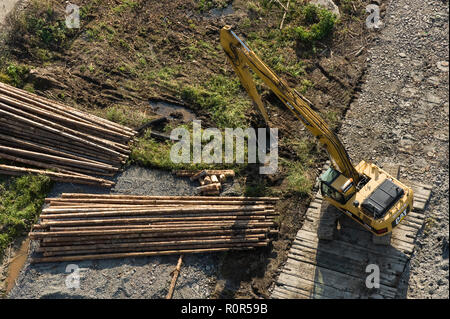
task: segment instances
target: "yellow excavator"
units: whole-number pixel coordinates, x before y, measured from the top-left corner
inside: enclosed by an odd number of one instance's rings
[[[220,32],[220,42],[227,56],[244,87],[258,108],[269,128],[269,116],[257,91],[250,69],[263,80],[263,81],[280,100],[306,127],[325,147],[330,157],[332,165],[319,177],[321,193],[324,199],[330,203],[340,211],[347,215],[377,236],[387,236],[405,217],[411,211],[413,204],[413,190],[408,187],[382,169],[371,163],[362,161],[354,167],[347,152],[338,137],[315,111],[311,103],[294,89],[290,88],[286,81],[280,78],[232,31],[230,26],[224,26]]]

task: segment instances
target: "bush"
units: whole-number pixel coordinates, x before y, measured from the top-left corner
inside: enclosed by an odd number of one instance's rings
[[[0,239],[0,257],[9,243],[19,236],[23,235],[30,230],[31,226],[37,219],[45,198],[51,187],[51,182],[49,178],[45,176],[26,175],[12,179],[10,182],[4,180],[0,180],[0,230],[1,234]]]
[[[47,49],[57,51],[63,51],[68,45],[70,39],[76,33],[75,29],[70,29],[66,27],[64,14],[57,12],[49,2],[34,0],[25,11],[17,13],[13,16],[9,22],[12,29],[9,38],[10,43],[19,47],[28,50],[32,53],[38,49]]]
[[[30,70],[27,66],[14,64],[15,63],[10,63],[3,72],[0,72],[0,81],[14,86],[17,87],[22,88],[25,82],[25,80],[28,75]]]
[[[314,5],[310,4],[302,9],[303,18],[308,27],[300,26],[293,29],[294,36],[300,41],[306,43],[310,43],[324,39],[329,36],[332,32],[337,18],[333,13],[325,9],[322,9]]]

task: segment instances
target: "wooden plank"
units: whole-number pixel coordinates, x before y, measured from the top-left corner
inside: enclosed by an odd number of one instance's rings
[[[319,191],[307,210],[303,227],[298,232],[289,252],[287,261],[278,279],[273,295],[277,298],[395,298],[398,282],[401,275],[414,249],[414,242],[418,231],[423,225],[425,215],[423,211],[430,198],[432,186],[423,184],[411,183],[415,194],[414,209],[393,232],[390,246],[380,246],[372,243],[372,234],[359,224],[345,216],[339,219],[340,229],[336,230],[336,239],[332,241],[322,241],[317,238],[317,228],[319,224],[320,212],[323,199]],[[380,268],[380,289],[368,289],[365,285],[366,274],[365,269],[368,264],[377,264]]]
[[[374,253],[356,246],[343,245],[342,247],[332,241],[328,243],[315,242],[304,239],[302,240],[296,240],[292,247],[295,254],[295,250],[300,250],[312,252],[313,251],[317,254],[316,259],[321,258],[323,254],[328,254],[336,260],[343,259],[347,262],[349,261],[356,262],[365,268],[369,264],[376,264],[380,266],[380,271],[384,273],[400,274],[404,268],[404,261],[380,254]],[[328,257],[327,255],[323,257]]]
[[[305,263],[299,263],[297,267],[293,269],[285,268],[278,281],[278,282],[305,290],[310,293],[312,297],[347,298],[361,298],[368,297],[368,294],[378,293],[387,298],[391,298],[395,297],[396,289],[380,284],[380,289],[366,289],[365,280],[355,277],[340,273],[324,268]]]
[[[328,253],[322,251],[318,254],[309,252],[304,249],[301,250],[291,249],[288,260],[285,266],[287,270],[287,272],[300,262],[304,263],[308,263],[327,269],[341,273],[359,278],[364,281],[369,274],[364,271],[369,263],[359,263],[352,260],[347,260],[344,258],[339,258]],[[380,283],[395,288],[396,284],[397,284],[399,272],[395,273],[391,271],[387,270],[380,267]]]
[[[296,287],[292,286],[288,283],[286,284],[282,284],[278,283],[279,285],[280,290],[278,291],[283,291],[284,294],[289,297],[286,299],[311,299],[312,296],[310,291],[307,291],[303,289]],[[314,295],[314,298],[319,299],[330,299],[330,297],[328,296],[320,295],[322,294],[316,292]]]
[[[373,258],[382,258],[391,262],[404,263],[408,260],[408,257],[404,254],[392,247],[384,247],[376,245],[373,245],[369,247],[353,244],[336,239],[336,240],[331,241],[320,244],[325,247],[325,245],[331,249],[338,249],[339,246],[343,250],[359,251],[363,256],[366,255],[373,256]],[[311,232],[303,231],[298,233],[296,238],[295,243],[302,243],[302,241],[308,241],[312,243],[317,245],[319,241],[316,234]]]
[[[278,284],[283,284],[286,290],[290,290],[300,296],[303,296],[312,299],[332,299],[355,298],[359,298],[360,296],[347,291],[343,291],[330,286],[325,285],[301,278],[292,275],[287,273],[282,273],[279,279]]]

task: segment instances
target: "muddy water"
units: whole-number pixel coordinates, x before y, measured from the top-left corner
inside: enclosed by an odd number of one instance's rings
[[[229,4],[227,7],[223,8],[215,8],[209,11],[209,14],[214,17],[227,16],[225,15],[233,14],[234,12],[232,5],[233,4]]]
[[[8,268],[8,275],[6,279],[6,294],[8,294],[14,286],[15,282],[23,267],[27,259],[28,255],[28,250],[30,242],[30,239],[27,237],[22,243],[20,248],[15,254]]]
[[[171,103],[160,101],[156,101],[150,100],[149,103],[151,110],[157,114],[163,116],[165,116],[171,119],[178,119],[187,122],[191,121],[195,119],[195,114],[188,109],[182,106]]]

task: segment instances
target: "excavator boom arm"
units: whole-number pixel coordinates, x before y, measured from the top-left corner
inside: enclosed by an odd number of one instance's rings
[[[220,36],[220,41],[223,48],[236,73],[239,77],[243,86],[257,106],[266,122],[269,126],[269,117],[258,92],[249,69],[252,69],[287,107],[293,113],[296,118],[302,122],[314,136],[318,138],[320,142],[324,144],[332,160],[342,174],[358,183],[360,176],[352,164],[348,155],[343,145],[337,136],[329,127],[325,121],[318,115],[298,92],[294,89],[290,88],[286,81],[280,78],[265,64],[259,58],[231,29],[230,26],[226,26],[221,29]]]

